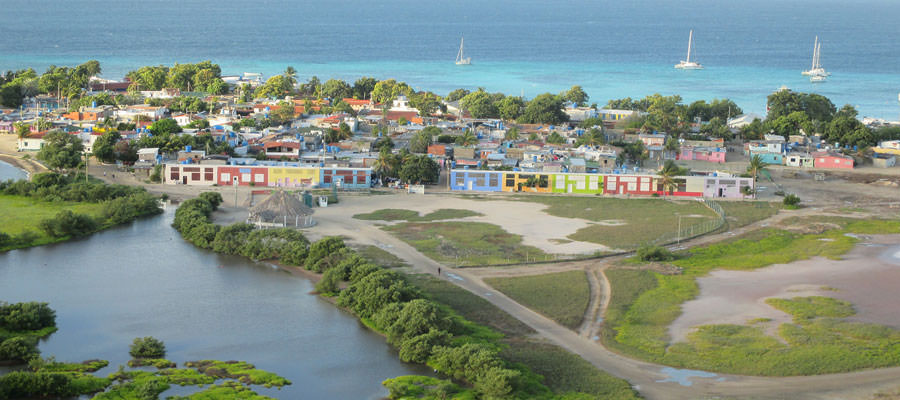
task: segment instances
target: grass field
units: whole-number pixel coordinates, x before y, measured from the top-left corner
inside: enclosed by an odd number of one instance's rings
[[[521,236],[508,233],[496,225],[478,222],[451,221],[425,223],[407,222],[382,228],[408,243],[427,256],[437,261],[460,266],[503,264],[552,259],[551,256],[534,247],[521,245]]]
[[[780,204],[761,201],[720,201],[718,203],[722,208],[725,213],[728,229],[733,229],[748,225],[754,222],[768,218],[776,214],[780,208]]]
[[[353,215],[354,219],[368,220],[397,221],[423,222],[463,218],[484,215],[473,211],[461,209],[440,209],[422,216],[416,211],[401,209],[382,209],[370,213]]]
[[[590,288],[585,271],[568,271],[559,273],[505,278],[489,278],[484,281],[514,300],[550,318],[571,329],[576,329],[581,323],[590,300]]]
[[[502,342],[501,357],[510,362],[524,364],[532,371],[543,376],[543,383],[556,393],[562,394],[576,391],[591,394],[603,399],[635,399],[639,398],[626,381],[614,377],[603,371],[599,370],[583,359],[557,346],[528,338],[535,333],[531,328],[485,300],[444,280],[427,275],[409,275],[411,283],[422,290],[430,299],[453,310],[468,320],[491,328],[507,336]]]
[[[389,268],[396,268],[403,267],[408,265],[405,261],[393,254],[383,249],[373,245],[365,245],[363,246],[354,246],[355,250],[364,258],[377,265]]]
[[[528,365],[532,371],[543,376],[545,384],[556,393],[561,394],[572,392],[588,393],[604,400],[622,400],[639,398],[627,382],[605,373],[601,373],[592,365],[580,357],[554,345],[533,340],[511,340],[506,343],[510,346],[502,351],[501,356],[510,361]]]
[[[681,215],[682,228],[716,218],[715,214],[699,202],[686,200],[672,201],[665,199],[631,199],[559,196],[516,196],[516,200],[540,203],[548,206],[544,211],[551,215],[567,218],[579,218],[596,222],[595,224],[585,227],[568,236],[572,240],[602,244],[614,248],[634,248],[643,243],[650,241],[677,230],[678,226],[678,216]]]
[[[794,323],[781,325],[779,333],[785,343],[765,334],[761,327],[736,325],[707,325],[690,334],[687,343],[669,343],[668,326],[681,314],[681,304],[696,297],[699,292],[695,279],[716,268],[747,270],[819,256],[838,259],[859,241],[845,233],[900,233],[900,221],[868,220],[842,221],[844,227],[819,234],[801,234],[773,229],[755,231],[742,238],[691,250],[685,257],[672,262],[683,269],[683,275],[666,275],[644,271],[618,270],[606,271],[613,288],[602,339],[609,347],[638,358],[680,367],[750,375],[796,375],[830,373],[900,364],[900,332],[882,326],[844,321],[836,317],[848,316],[853,308],[838,301],[815,299],[770,300],[770,304],[796,317]]]
[[[98,203],[54,202],[45,202],[30,197],[6,195],[0,195],[0,232],[6,233],[10,235],[16,235],[26,232],[32,232],[40,237],[32,245],[36,246],[65,240],[68,238],[51,238],[38,228],[42,220],[53,217],[62,210],[70,210],[76,213],[86,214],[95,217],[100,216],[103,205]],[[1,246],[0,251],[5,250]]]

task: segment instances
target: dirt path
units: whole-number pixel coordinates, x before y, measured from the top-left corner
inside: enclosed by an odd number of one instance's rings
[[[352,219],[352,213],[336,212],[316,215],[319,223],[310,236],[340,235],[364,244],[377,245],[406,261],[413,272],[437,275],[438,268],[442,269],[442,278],[483,298],[534,329],[538,335],[584,358],[598,368],[629,381],[648,399],[691,399],[717,397],[745,397],[767,399],[839,399],[868,395],[878,390],[891,389],[900,381],[900,367],[843,374],[807,377],[773,378],[712,374],[702,377],[694,375],[677,383],[679,376],[693,374],[621,356],[608,350],[583,332],[593,332],[599,326],[594,322],[584,331],[576,332],[564,327],[516,302],[483,282],[485,276],[520,276],[524,274],[539,274],[583,268],[593,268],[601,271],[597,281],[592,281],[592,288],[598,288],[592,296],[598,315],[602,315],[609,302],[609,284],[602,272],[605,263],[595,260],[509,268],[453,268],[431,260],[407,244],[367,222]],[[812,210],[784,213],[765,221],[740,228],[739,232],[773,224],[790,216],[815,214]],[[734,232],[688,241],[686,245],[695,245],[709,242],[740,233]]]
[[[590,301],[581,325],[578,330],[579,336],[594,339],[602,315],[604,315],[605,309],[603,306],[606,301],[607,291],[602,281],[598,278],[598,274],[605,266],[603,267],[589,267],[585,269],[590,289]]]

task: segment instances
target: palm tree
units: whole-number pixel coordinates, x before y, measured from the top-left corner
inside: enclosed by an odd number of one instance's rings
[[[756,182],[758,174],[766,170],[768,163],[764,162],[761,156],[757,154],[752,156],[749,161],[747,172],[750,173],[753,179],[754,195],[754,199],[756,196]]]
[[[677,186],[675,181],[675,177],[682,174],[682,169],[676,165],[674,161],[670,160],[666,160],[662,169],[658,172],[660,184],[663,186],[663,189],[666,194],[672,194]]]
[[[476,136],[470,130],[466,130],[464,134],[458,138],[457,142],[462,146],[468,146],[477,144],[478,140]]]
[[[27,124],[23,122],[19,122],[15,123],[15,131],[19,139],[23,139],[27,137],[30,133],[30,126]]]
[[[391,151],[387,148],[382,148],[373,166],[376,172],[383,177],[390,177],[394,176],[395,158]]]
[[[297,72],[294,67],[290,66],[288,66],[283,74],[285,77],[290,83],[292,88],[297,82],[296,78]]]
[[[505,139],[509,141],[514,141],[519,139],[519,131],[517,127],[511,127],[505,134]]]
[[[680,144],[678,140],[675,136],[671,136],[667,138],[664,144],[664,152],[671,153],[680,154]]]
[[[601,130],[596,128],[592,128],[579,139],[580,145],[588,146],[592,147],[604,144],[604,138]]]

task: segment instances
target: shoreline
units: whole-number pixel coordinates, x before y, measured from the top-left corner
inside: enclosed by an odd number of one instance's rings
[[[7,163],[16,168],[24,171],[27,175],[27,179],[29,180],[37,173],[47,172],[50,170],[38,162],[33,160],[20,158],[4,152],[0,152],[0,161]]]

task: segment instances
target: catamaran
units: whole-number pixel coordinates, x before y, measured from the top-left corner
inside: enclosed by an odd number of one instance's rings
[[[460,46],[456,60],[456,65],[470,65],[471,63],[471,58],[469,57],[464,57],[464,38],[461,38]]]
[[[818,37],[816,36],[814,44],[814,50],[811,68],[810,70],[804,71],[801,73],[804,75],[810,76],[810,82],[820,82],[825,81],[825,77],[832,75],[824,69],[821,65],[820,59],[821,55],[821,44],[822,43],[818,42]]]
[[[689,39],[687,55],[686,60],[682,60],[680,63],[675,65],[675,68],[680,69],[703,69],[702,65],[696,62],[691,61],[692,37],[693,31],[691,30],[689,35]]]

